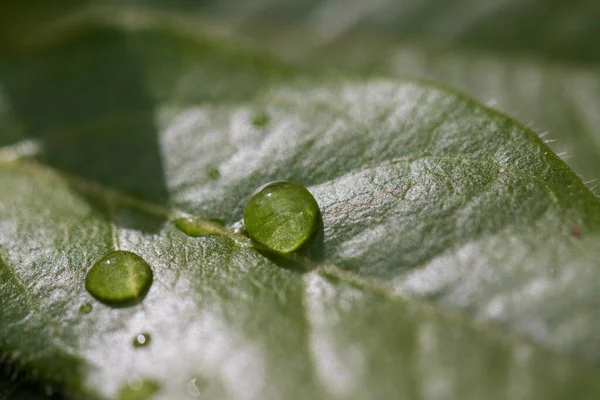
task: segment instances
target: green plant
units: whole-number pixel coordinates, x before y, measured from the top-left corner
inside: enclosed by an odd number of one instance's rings
[[[78,398],[237,398],[596,399],[600,393],[599,351],[600,201],[577,174],[593,179],[600,169],[599,96],[598,10],[592,3],[534,2],[450,2],[444,1],[355,3],[296,0],[274,5],[269,2],[147,2],[70,4],[59,12],[32,13],[32,8],[11,9],[0,35],[0,353],[12,372]],[[317,200],[323,216],[325,259],[295,258],[300,269],[259,253],[238,229],[246,202],[257,187],[274,180],[290,180],[306,186]],[[96,301],[85,289],[86,273],[96,261],[115,249],[138,253],[152,269],[153,283],[141,304],[115,309]],[[0,399],[44,398],[8,375],[0,380]],[[215,235],[191,237],[178,230],[173,221],[183,215]],[[146,331],[153,339],[145,346],[133,345]],[[534,131],[494,108],[534,124]],[[554,152],[573,154],[568,165]],[[541,140],[538,126],[551,132]],[[468,92],[476,101],[446,85]]]

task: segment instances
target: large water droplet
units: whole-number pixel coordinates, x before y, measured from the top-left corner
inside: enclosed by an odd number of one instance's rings
[[[133,346],[136,347],[144,347],[150,344],[151,339],[151,335],[148,333],[141,333],[137,335],[136,336],[133,341]]]
[[[120,389],[118,396],[118,400],[149,400],[160,388],[159,384],[151,380],[144,379],[139,375],[134,375],[129,378],[127,384]]]
[[[189,236],[195,237],[202,236],[221,234],[225,223],[221,220],[215,219],[206,220],[195,217],[182,217],[174,220],[176,227]]]
[[[149,265],[139,256],[131,252],[118,250],[108,254],[94,264],[87,274],[85,284],[86,288],[90,294],[103,303],[113,306],[127,306],[135,304],[143,299],[151,285],[152,281],[152,271]]]
[[[302,186],[291,182],[280,181],[270,183],[258,189],[249,200],[244,211],[244,219],[245,227],[250,237],[257,242],[279,253],[290,253],[300,248],[321,229],[321,216],[317,202],[309,191]]]

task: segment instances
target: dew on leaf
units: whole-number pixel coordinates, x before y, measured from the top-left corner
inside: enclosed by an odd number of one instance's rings
[[[100,301],[106,304],[117,307],[129,306],[139,303],[144,297],[148,291],[152,283],[152,270],[145,260],[136,254],[126,251],[118,250],[108,254],[96,262],[88,272],[85,281],[85,287],[90,294]]]
[[[93,309],[93,307],[91,303],[90,302],[86,302],[82,304],[79,309],[80,312],[86,314],[90,313]]]
[[[189,236],[195,237],[219,234],[222,233],[222,229],[224,227],[224,223],[222,220],[214,219],[205,220],[197,217],[182,217],[178,218],[174,221],[177,228]]]
[[[117,397],[118,400],[148,400],[159,391],[160,387],[157,383],[151,380],[145,379],[138,375],[135,375],[128,379],[127,385],[122,386]]]
[[[190,396],[195,397],[200,397],[203,393],[205,390],[208,383],[206,379],[196,377],[191,379],[190,379],[187,384],[187,390]]]
[[[151,339],[151,335],[148,333],[139,333],[133,340],[133,346],[136,347],[144,347],[150,344]]]
[[[247,233],[255,241],[271,250],[280,253],[289,253],[297,250],[310,240],[321,228],[321,217],[318,205],[311,193],[301,185],[286,181],[280,181],[267,184],[258,189],[251,197],[244,210],[244,222]]]

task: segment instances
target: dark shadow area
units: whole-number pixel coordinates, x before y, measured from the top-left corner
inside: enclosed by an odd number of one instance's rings
[[[158,205],[166,205],[168,198],[155,123],[155,108],[153,99],[146,89],[144,68],[128,46],[127,38],[122,33],[109,29],[92,28],[73,32],[50,45],[13,51],[0,55],[0,80],[11,108],[11,118],[15,118],[24,129],[28,138],[39,142],[42,152],[39,156],[41,162],[84,180],[97,183]],[[4,141],[5,135],[0,134],[0,145],[8,145]],[[87,199],[88,194],[73,185]]]
[[[37,366],[27,366],[14,364],[7,360],[3,360],[0,355],[0,399],[7,400],[38,400],[42,399],[51,400],[67,400],[73,398],[56,389],[65,387],[77,392],[81,392],[82,367],[83,365],[81,360],[74,357],[62,355],[59,353],[55,353],[44,360],[39,361],[42,363],[47,363],[53,366],[57,372],[49,382],[45,381],[43,377],[41,382],[38,375],[31,372],[37,370]],[[45,374],[49,373],[48,369]]]
[[[26,381],[16,380],[10,378],[12,377],[0,375],[0,399],[13,400],[38,400],[42,399],[49,400],[66,400],[66,398],[59,394],[50,393],[41,385]]]

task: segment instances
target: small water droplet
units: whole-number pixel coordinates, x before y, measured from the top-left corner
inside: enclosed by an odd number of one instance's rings
[[[94,264],[88,272],[86,277],[85,286],[90,294],[100,301],[106,304],[117,307],[129,306],[140,302],[144,297],[150,288],[152,281],[152,271],[149,265],[138,255],[127,251],[118,250],[108,254]]]
[[[225,224],[222,220],[214,219],[209,219],[207,220],[196,217],[181,217],[174,220],[176,227],[189,236],[195,237],[219,234],[221,234]]]
[[[252,125],[256,127],[263,127],[267,125],[269,121],[269,116],[265,113],[261,113],[255,115],[252,120]]]
[[[161,387],[154,381],[142,378],[141,376],[136,374],[129,378],[126,385],[123,385],[118,394],[118,400],[146,400],[151,398]]]
[[[151,339],[151,335],[148,333],[141,333],[137,335],[136,336],[133,341],[133,346],[136,347],[144,347],[150,344]]]
[[[200,378],[197,377],[190,379],[187,384],[187,390],[191,397],[200,397],[208,384],[207,380],[203,378]]]
[[[301,185],[287,181],[271,182],[259,188],[251,197],[244,210],[244,225],[250,237],[255,241],[278,253],[290,253],[300,248],[312,238],[321,228],[321,217],[318,205],[311,193]]]
[[[244,225],[243,221],[238,221],[234,223],[233,223],[231,227],[234,233],[239,234],[246,234],[245,226]]]
[[[93,307],[91,303],[90,302],[86,302],[82,304],[79,309],[81,313],[87,314],[91,312],[93,309]]]

